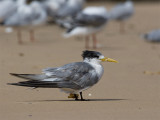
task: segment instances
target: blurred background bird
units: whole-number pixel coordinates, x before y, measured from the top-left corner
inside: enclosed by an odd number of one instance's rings
[[[160,29],[156,29],[158,30],[152,30],[152,31],[147,33],[143,35],[142,35],[145,40],[149,42],[160,42]]]
[[[16,0],[4,0],[0,1],[0,21],[2,21],[6,19],[16,12],[17,8]]]
[[[78,13],[82,10],[85,3],[85,0],[44,0],[41,2],[43,5],[43,6],[47,12],[50,21],[48,22],[54,22],[58,25],[62,27],[66,27],[65,26],[66,21],[71,21],[77,14]]]
[[[14,10],[14,13],[2,21],[1,24],[5,26],[11,26],[17,29],[17,33],[18,43],[21,44],[22,44],[22,42],[21,29],[25,29],[29,30],[30,38],[31,41],[33,41],[35,40],[34,35],[34,26],[37,26],[42,24],[45,23],[46,19],[47,19],[47,15],[45,10],[44,10],[42,6],[38,0],[17,0],[16,5],[17,3],[17,8],[15,12]]]
[[[110,20],[115,20],[119,22],[120,24],[120,30],[119,28],[120,33],[124,33],[125,31],[125,21],[129,19],[127,18],[129,18],[133,15],[134,11],[134,6],[132,1],[130,0],[125,1],[127,2],[121,3],[120,3],[115,6],[109,11],[110,17],[109,16]]]
[[[54,21],[55,21],[57,12],[63,7],[61,6],[64,6],[67,2],[67,0],[42,0],[41,3],[43,7],[46,11],[48,16],[49,17]]]
[[[85,48],[88,49],[89,47],[89,38],[91,35],[93,42],[93,47],[95,50],[98,46],[97,45],[97,41],[96,34],[101,31],[103,27],[104,27],[108,20],[108,13],[105,7],[101,6],[100,7],[94,6],[90,6],[92,7],[87,7],[80,12],[78,13],[73,22],[72,24],[71,22],[71,27],[69,28],[68,29],[64,35],[64,37],[79,36],[79,35],[81,36],[85,36]]]

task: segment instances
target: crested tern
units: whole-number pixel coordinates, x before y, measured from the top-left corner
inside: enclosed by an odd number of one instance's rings
[[[27,81],[21,81],[17,83],[7,83],[10,85],[23,86],[27,87],[40,88],[59,88],[63,91],[70,94],[68,97],[69,98],[74,98],[75,100],[79,100],[78,97],[79,96],[78,93],[80,93],[81,99],[80,98],[81,101],[85,100],[82,95],[82,91],[87,89],[91,87],[97,83],[101,78],[104,70],[102,64],[101,66],[100,62],[106,62],[104,61],[111,62],[116,62],[117,64],[117,61],[113,59],[105,57],[99,52],[95,51],[90,51],[86,50],[82,52],[83,61],[81,62],[76,62],[68,64],[65,65],[61,67],[49,68],[43,69],[42,72],[44,74],[20,74],[10,73],[11,75],[22,78],[27,79]]]

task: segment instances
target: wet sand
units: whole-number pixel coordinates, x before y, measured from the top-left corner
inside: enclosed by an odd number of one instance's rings
[[[57,67],[71,62],[82,61],[81,54],[84,49],[84,40],[74,38],[64,39],[61,34],[65,31],[64,30],[54,25],[47,25],[37,29],[35,36],[37,40],[33,43],[29,41],[29,35],[27,31],[23,31],[24,44],[20,46],[17,42],[16,33],[15,29],[12,33],[8,34],[4,32],[4,27],[0,27],[0,119],[5,120],[160,120],[160,113],[159,115],[160,108],[160,44],[155,44],[146,42],[139,36],[143,33],[145,33],[151,30],[160,28],[160,17],[159,13],[160,9],[160,4],[152,3],[151,4],[147,3],[143,4],[135,4],[135,15],[126,22],[126,32],[122,34],[119,31],[119,23],[112,21],[110,21],[102,32],[97,36],[103,46],[97,50],[103,53],[107,57],[113,58],[119,61],[119,63],[102,63],[105,70],[104,74],[100,82],[93,87],[83,92],[84,98],[91,100],[89,101],[76,101],[67,98],[68,95],[59,91],[59,89],[29,89],[24,87],[10,86],[6,83],[17,82],[23,80],[9,75],[9,73],[40,73],[42,68],[53,67]],[[87,5],[106,5],[107,8],[111,8],[114,5],[110,3],[104,3],[91,3]]]

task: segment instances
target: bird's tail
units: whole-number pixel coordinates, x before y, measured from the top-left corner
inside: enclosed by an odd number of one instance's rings
[[[20,74],[10,73],[11,75],[22,78],[27,79],[27,81],[21,81],[17,83],[8,83],[8,85],[13,85],[20,86],[29,87],[40,88],[38,87],[45,88],[73,88],[76,86],[74,85],[73,84],[68,82],[57,81],[49,80],[53,78],[50,78],[44,74]]]
[[[70,83],[64,82],[66,83],[61,82],[63,83],[59,82],[44,81],[30,80],[28,81],[23,81],[16,83],[8,83],[8,85],[25,86],[24,87],[40,88],[71,88],[76,89],[77,85],[76,84],[74,85]]]
[[[22,74],[10,73],[11,75],[25,79],[32,80],[42,80],[48,77],[44,74]]]
[[[8,83],[8,85],[12,85],[21,86],[27,87],[40,88],[62,88],[60,87],[59,87],[58,83],[50,82],[45,81],[44,83],[44,81],[30,80],[28,81],[23,81],[16,83]]]
[[[64,34],[63,32],[63,37],[68,38],[74,35],[72,35],[72,30],[75,28],[73,27],[68,29],[67,30]]]
[[[44,83],[42,81],[42,80],[47,78],[47,76],[43,74],[22,74],[10,73],[11,75],[21,78],[26,79],[29,81],[24,81],[16,83],[8,83],[8,85],[15,85],[19,86],[34,87],[39,87],[43,85],[40,83],[43,83],[44,86]]]

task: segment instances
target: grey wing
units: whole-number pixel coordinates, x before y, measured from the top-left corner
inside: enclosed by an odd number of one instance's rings
[[[56,16],[62,18],[70,16],[74,16],[83,8],[79,6],[75,6],[71,8],[67,6],[64,6],[62,10],[61,8],[56,14]]]
[[[116,19],[121,20],[122,18],[122,20],[127,18],[131,16],[133,13],[134,12],[133,7],[126,7],[122,4],[120,4],[111,9],[110,14],[110,19]]]
[[[64,67],[54,68],[48,68],[43,70],[43,74],[44,72],[45,74],[50,76],[50,77],[52,76],[54,78],[59,78],[59,81],[66,83],[66,82],[72,84],[76,85],[77,89],[80,89],[91,86],[97,83],[98,81],[99,80],[94,68],[88,64],[83,62],[75,62],[77,63],[73,63],[62,66]],[[69,89],[69,86],[68,87]]]
[[[21,15],[21,21],[22,21],[21,25],[26,25],[31,24],[35,25],[45,22],[46,18],[46,14],[42,9],[36,8],[37,9],[31,8],[32,10],[33,11],[29,14]]]
[[[4,21],[5,25],[10,26],[14,26],[27,25],[31,19],[30,13],[29,15],[27,15],[24,13],[19,13],[17,12]]]
[[[43,9],[41,4],[37,2],[33,2],[32,6],[31,4],[32,10],[31,21],[33,25],[35,25],[40,24],[45,22],[47,18],[47,14],[45,10],[44,11],[44,7]]]
[[[14,1],[8,0],[4,0],[6,1],[0,1],[0,18],[1,20],[5,20],[6,19],[14,13],[16,12],[17,6]]]
[[[12,26],[19,26],[23,25],[21,26],[25,25],[32,24],[36,25],[34,24],[39,24],[45,21],[46,19],[46,14],[41,8],[40,10],[40,6],[39,5],[36,9],[32,8],[30,8],[32,12],[28,12],[28,13],[23,11],[17,12],[4,21],[5,23],[5,25]],[[39,6],[39,10],[38,8]]]
[[[103,17],[105,16],[95,15],[88,15],[83,13],[79,13],[81,14],[78,14],[75,20],[75,23],[82,26],[96,26],[94,27],[99,26],[100,26],[106,23],[107,22],[107,18]]]
[[[63,4],[62,4],[61,8],[57,11],[56,16],[60,18],[69,17],[69,16],[73,17],[77,15],[77,13],[81,11],[83,7],[84,3],[83,1],[79,2],[81,1],[77,1],[76,5],[74,2],[73,5],[69,5],[71,4],[67,1]]]
[[[19,17],[20,18],[19,14],[15,14],[17,13],[14,14],[5,20],[4,23],[6,26],[16,26],[20,24],[20,23],[19,19],[20,21]]]

